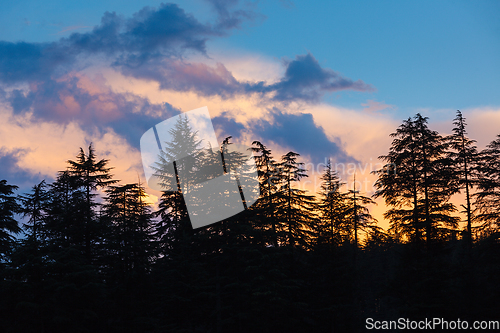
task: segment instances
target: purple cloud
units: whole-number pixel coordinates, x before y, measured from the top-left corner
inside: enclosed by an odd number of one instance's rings
[[[224,35],[227,30],[215,28],[208,24],[203,24],[174,4],[163,4],[157,9],[145,7],[127,20],[114,13],[106,12],[103,17],[99,26],[94,27],[92,31],[85,33],[73,33],[68,37],[52,43],[0,42],[0,80],[7,83],[48,79],[58,71],[64,71],[64,67],[73,64],[78,56],[103,55],[110,57],[117,63],[139,64],[148,59],[156,57],[179,57],[184,51],[189,49],[204,54],[206,50],[206,40],[211,37]]]
[[[289,102],[297,100],[313,103],[319,102],[321,98],[325,93],[346,90],[350,90],[371,92],[376,89],[360,80],[354,81],[341,75],[330,69],[321,67],[315,58],[310,54],[300,55],[294,60],[287,63],[285,74],[277,83],[269,84],[262,82],[255,83],[238,81],[224,65],[219,63],[214,68],[202,63],[189,63],[174,59],[151,59],[145,62],[140,66],[132,66],[128,63],[122,63],[121,69],[124,74],[138,78],[157,81],[162,89],[180,91],[194,91],[206,96],[221,96],[225,98],[231,97],[236,94],[247,94],[258,93],[264,96],[268,94],[272,95],[272,100],[282,102]]]
[[[249,125],[246,126],[238,122],[225,113],[218,117],[213,118],[212,121],[216,130],[223,134],[217,139],[222,140],[228,136],[239,138],[242,130],[246,128],[251,129],[253,139],[259,139],[265,142],[273,142],[284,148],[299,152],[303,155],[309,155],[313,163],[317,164],[325,162],[325,158],[333,158],[335,162],[340,163],[358,162],[355,158],[351,156],[342,148],[340,140],[331,141],[327,136],[323,128],[315,124],[312,114],[307,113],[295,114],[287,113],[277,108],[273,108],[270,112],[271,120],[260,119],[250,121]]]
[[[248,91],[267,92],[275,92],[273,99],[279,101],[285,102],[295,100],[301,100],[309,102],[317,102],[325,93],[343,90],[368,91],[374,91],[374,88],[360,80],[354,81],[348,78],[343,77],[336,72],[330,69],[321,67],[317,60],[309,53],[297,56],[295,60],[288,62],[284,77],[277,83],[270,85],[257,85],[248,87]]]

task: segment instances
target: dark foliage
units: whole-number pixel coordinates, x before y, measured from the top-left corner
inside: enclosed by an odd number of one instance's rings
[[[500,138],[493,142],[481,153],[475,153],[472,140],[466,139],[460,116],[456,120],[457,130],[447,140],[427,128],[426,119],[418,115],[398,128],[388,155],[382,158],[389,164],[379,172],[379,195],[386,199],[392,227],[388,232],[377,226],[368,209],[371,199],[353,189],[342,192],[342,182],[328,162],[322,176],[322,186],[317,198],[294,186],[307,175],[297,153],[289,152],[277,162],[268,148],[258,141],[253,143],[261,194],[256,203],[238,214],[215,224],[192,230],[183,194],[191,190],[177,181],[180,172],[194,172],[230,158],[225,148],[204,150],[183,119],[173,131],[179,143],[188,136],[188,143],[200,154],[177,165],[172,175],[158,179],[178,191],[163,192],[156,211],[149,205],[142,184],[117,185],[111,177],[107,159],[98,161],[92,147],[77,156],[52,184],[38,183],[31,191],[16,198],[14,186],[0,180],[0,332],[356,332],[365,331],[365,319],[384,320],[438,318],[449,320],[498,320],[500,292],[499,192]],[[478,190],[469,194],[465,222],[477,226],[476,238],[469,237],[470,226],[459,230],[449,198],[452,194],[468,188]],[[473,158],[483,161],[481,168],[474,167]],[[165,162],[174,151],[167,145]],[[24,236],[15,238],[23,230]]]

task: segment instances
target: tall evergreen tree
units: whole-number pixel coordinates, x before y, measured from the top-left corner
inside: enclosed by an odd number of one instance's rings
[[[159,160],[153,167],[155,171],[155,176],[160,179],[160,185],[167,191],[172,192],[176,190],[186,194],[193,185],[194,187],[198,180],[197,175],[197,171],[200,166],[201,157],[203,153],[202,141],[198,137],[198,132],[194,131],[187,116],[180,115],[174,127],[169,130],[170,137],[168,141],[160,143],[162,150],[160,151]]]
[[[255,159],[257,167],[257,173],[259,180],[260,192],[260,196],[252,209],[257,212],[262,219],[261,222],[261,227],[263,227],[266,234],[270,233],[270,239],[266,241],[275,247],[279,246],[278,238],[279,226],[274,216],[274,209],[275,205],[279,179],[277,176],[277,164],[273,157],[270,149],[269,149],[259,141],[253,141],[251,150],[256,154]]]
[[[387,206],[391,207],[383,216],[389,220],[391,225],[390,230],[395,234],[396,238],[401,240],[404,237],[413,242],[420,243],[422,234],[418,201],[419,187],[419,175],[417,153],[417,135],[415,125],[412,119],[408,118],[390,136],[394,138],[388,155],[378,157],[387,163],[382,169],[373,172],[378,175],[378,179],[375,184],[376,190],[374,197],[383,197]]]
[[[152,214],[149,205],[146,201],[146,196],[144,188],[140,184],[136,183],[119,186],[110,186],[106,191],[103,219],[111,224],[112,235],[107,241],[114,259],[113,269],[119,269],[123,275],[131,272],[140,273],[145,273],[149,265],[150,261],[154,256],[152,237]]]
[[[187,116],[180,116],[173,128],[169,131],[170,137],[169,141],[161,143],[162,149],[159,156],[159,160],[153,167],[155,174],[164,190],[159,203],[159,209],[155,214],[160,218],[154,228],[155,236],[159,243],[161,253],[179,254],[191,249],[193,231],[190,222],[184,196],[188,194],[191,189],[197,185],[197,172],[201,165],[201,158],[203,154],[201,141],[189,122]]]
[[[474,185],[477,184],[478,153],[475,144],[476,140],[472,140],[467,137],[466,124],[465,119],[460,111],[458,111],[453,123],[455,126],[453,129],[453,134],[447,138],[452,149],[449,154],[449,157],[453,166],[452,171],[457,179],[457,185],[459,186],[459,190],[465,190],[466,207],[465,207],[467,219],[466,234],[467,241],[471,247],[472,243],[472,222],[473,218],[472,214],[471,197],[471,191]]]
[[[330,160],[328,160],[324,171],[321,177],[322,182],[318,207],[321,221],[318,225],[317,236],[317,243],[327,243],[330,248],[340,245],[344,241],[349,239],[350,232],[349,225],[346,215],[348,209],[347,194],[340,191],[341,186],[343,185],[337,173],[332,169]]]
[[[500,226],[500,135],[498,135],[496,140],[492,141],[480,154],[481,161],[480,174],[480,181],[477,192],[475,195],[476,198],[475,203],[478,221],[481,223],[480,229],[484,230],[488,235],[498,231]]]
[[[457,209],[449,201],[450,196],[457,191],[452,171],[451,164],[445,153],[448,148],[444,138],[435,131],[430,130],[427,125],[427,118],[417,114],[413,119],[409,118],[390,136],[394,138],[388,155],[379,157],[388,163],[381,169],[374,172],[379,176],[375,185],[377,190],[374,196],[384,198],[387,206],[391,207],[384,215],[391,222],[391,230],[396,234],[397,238],[405,237],[419,243],[424,234],[428,245],[437,237],[442,237],[447,234],[448,227],[457,228],[459,218],[449,215]]]
[[[456,185],[450,160],[445,155],[448,148],[447,142],[439,133],[428,128],[428,118],[417,114],[414,119],[415,126],[418,136],[418,154],[420,162],[420,172],[422,179],[421,187],[423,196],[421,201],[423,206],[425,219],[424,220],[427,246],[429,246],[434,238],[439,238],[449,233],[447,228],[457,229],[459,218],[449,215],[457,210],[453,204],[449,202],[450,197],[456,192]]]
[[[275,210],[275,217],[281,222],[284,232],[284,243],[292,248],[298,246],[304,248],[309,248],[312,244],[314,232],[314,227],[317,218],[316,213],[316,204],[314,196],[308,195],[306,191],[292,186],[300,181],[303,177],[307,177],[306,171],[303,167],[303,163],[297,161],[298,153],[289,152],[283,156],[278,166],[279,187],[278,192],[278,204]]]
[[[67,171],[61,171],[54,182],[49,185],[48,195],[49,199],[47,205],[47,214],[45,220],[45,232],[49,243],[54,250],[64,248],[73,247],[79,251],[83,256],[85,243],[83,233],[85,221],[83,218],[87,205],[84,190],[80,188],[80,183],[79,179],[73,176]]]
[[[81,147],[76,161],[68,160],[68,174],[75,179],[77,186],[82,189],[85,197],[85,206],[83,210],[83,232],[85,255],[88,262],[92,262],[92,247],[96,237],[99,237],[99,224],[95,212],[95,207],[99,206],[95,199],[96,194],[95,191],[99,189],[104,188],[117,182],[117,180],[112,180],[112,176],[110,173],[111,167],[106,167],[109,161],[106,159],[97,160],[93,146],[90,143],[87,155]]]
[[[46,184],[44,179],[43,181],[33,187],[31,193],[19,196],[22,208],[20,209],[23,216],[28,218],[28,220],[24,225],[28,232],[28,237],[34,244],[38,244],[42,237],[42,232],[44,232],[44,225],[47,212],[47,206],[49,199],[49,195],[46,189]]]
[[[345,212],[345,219],[349,226],[350,240],[354,242],[356,249],[359,245],[358,235],[359,231],[369,232],[370,230],[374,228],[377,221],[370,213],[367,205],[376,203],[371,198],[361,195],[360,191],[356,190],[356,181],[354,175],[353,189],[350,189],[347,196],[347,204],[348,208]]]
[[[27,287],[32,289],[33,296],[33,300],[38,303],[42,302],[41,296],[42,292],[42,281],[44,277],[48,275],[48,268],[47,245],[47,241],[46,222],[49,197],[45,180],[33,186],[31,192],[19,196],[18,199],[21,203],[21,208],[20,212],[25,219],[23,226],[25,230],[26,237],[21,238],[13,256],[13,264],[17,266],[16,274],[22,279],[27,281]]]
[[[21,228],[19,227],[18,223],[14,217],[15,214],[19,212],[21,207],[17,202],[13,192],[19,187],[13,185],[9,185],[6,180],[0,180],[0,259],[11,250],[14,240],[13,235],[21,232]]]

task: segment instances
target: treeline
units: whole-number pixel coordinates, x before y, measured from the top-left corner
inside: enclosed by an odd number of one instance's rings
[[[256,203],[237,215],[204,228],[192,229],[183,196],[185,188],[163,193],[156,211],[149,205],[143,183],[119,185],[105,159],[98,159],[92,145],[78,154],[50,185],[43,180],[28,193],[15,196],[16,187],[0,180],[0,332],[362,332],[367,317],[381,320],[414,319],[440,317],[452,320],[498,320],[500,289],[498,226],[500,219],[500,136],[481,152],[467,136],[465,120],[458,111],[452,136],[443,136],[427,127],[427,119],[418,114],[408,119],[391,135],[394,139],[388,154],[381,157],[388,165],[378,171],[375,197],[384,197],[388,210],[384,215],[391,223],[388,231],[379,228],[367,208],[374,201],[353,189],[342,192],[342,181],[329,162],[323,172],[321,191],[314,195],[295,186],[307,173],[297,153],[290,152],[277,160],[265,145],[257,141],[252,144],[260,186],[260,196]],[[196,172],[215,158],[204,149],[187,122],[180,121],[171,134],[198,153],[188,166]],[[459,228],[459,209],[449,201],[456,194],[464,195],[465,229]],[[174,152],[167,147],[165,156]]]
[[[457,237],[466,239],[470,248],[474,238],[484,238],[498,232],[500,217],[500,135],[482,151],[478,152],[476,141],[467,137],[466,122],[461,112],[457,111],[452,135],[442,137],[438,132],[428,129],[427,118],[418,114],[413,118],[408,119],[391,135],[394,139],[388,154],[380,157],[388,163],[384,169],[376,171],[379,176],[376,186],[378,190],[374,197],[383,197],[389,209],[384,215],[391,223],[390,233],[399,241],[403,240],[420,244],[424,238],[428,247],[433,243]],[[449,200],[455,194],[461,194],[465,202],[458,208]],[[460,218],[456,211],[463,208],[466,218],[466,226],[464,230],[459,229]]]

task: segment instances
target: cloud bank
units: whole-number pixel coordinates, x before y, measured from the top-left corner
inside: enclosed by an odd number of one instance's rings
[[[74,32],[69,36],[50,43],[7,42],[0,40],[0,116],[3,120],[0,151],[2,162],[2,177],[16,180],[47,177],[64,168],[65,160],[73,158],[78,148],[92,142],[115,164],[128,181],[133,173],[142,173],[138,149],[140,136],[153,125],[180,112],[206,105],[214,112],[214,126],[219,133],[226,133],[241,141],[259,139],[279,148],[280,152],[287,150],[297,151],[313,163],[323,163],[325,157],[333,157],[342,162],[357,160],[343,147],[341,139],[330,134],[315,121],[315,114],[299,107],[320,105],[324,94],[346,90],[365,92],[373,92],[376,88],[360,80],[353,80],[331,69],[322,67],[310,52],[282,62],[283,74],[276,77],[238,78],[220,61],[211,58],[208,41],[227,36],[235,29],[241,29],[243,23],[256,21],[263,18],[252,6],[242,5],[237,0],[210,0],[214,15],[210,22],[202,22],[175,4],[163,4],[156,8],[144,7],[130,17],[124,17],[114,12],[105,12],[100,24],[85,32]],[[112,75],[120,76],[119,89]],[[136,87],[150,87],[148,92]]]

